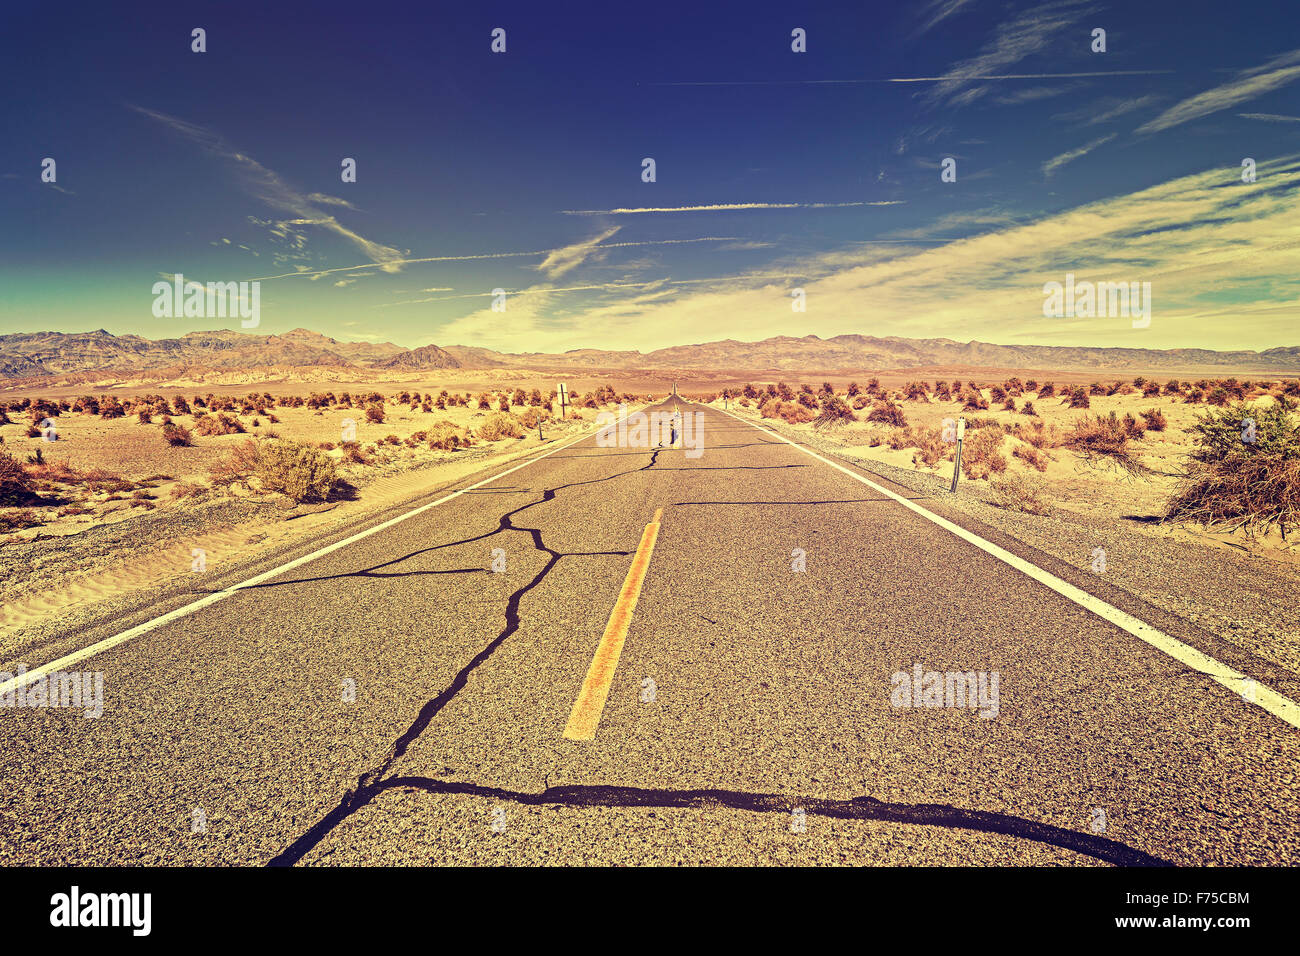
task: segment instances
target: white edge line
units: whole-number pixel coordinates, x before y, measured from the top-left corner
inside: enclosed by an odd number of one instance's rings
[[[1300,705],[1236,670],[1018,556],[986,540],[965,528],[929,511],[912,501],[887,489],[845,466],[824,457],[782,435],[721,409],[714,409],[762,432],[771,435],[881,493],[1042,584],[1073,602],[1234,692],[1243,700],[1255,704],[1294,727],[1300,728]]]
[[[572,441],[531,458],[501,472],[327,546],[209,595],[124,631],[0,683],[0,697],[30,684],[53,671],[57,671],[120,645],[163,625],[187,616],[205,607],[225,599],[242,590],[256,585],[354,543],[510,474],[518,470],[577,444],[592,436],[595,431],[578,436]]]

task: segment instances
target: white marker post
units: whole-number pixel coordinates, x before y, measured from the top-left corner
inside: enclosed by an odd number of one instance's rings
[[[566,407],[568,399],[568,389],[565,383],[561,382],[557,384],[557,396],[560,402],[562,412],[561,416],[562,420],[567,418]]]
[[[961,469],[962,445],[966,423],[964,417],[959,417],[957,423],[956,452],[950,493],[956,492]]]

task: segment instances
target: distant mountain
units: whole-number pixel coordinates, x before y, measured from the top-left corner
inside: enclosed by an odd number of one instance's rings
[[[408,351],[391,343],[379,344],[344,342],[302,328],[279,335],[261,335],[229,330],[191,332],[179,338],[151,340],[135,335],[115,336],[102,329],[94,332],[70,334],[47,332],[0,335],[0,376],[8,378],[52,375],[73,372],[118,370],[131,372],[166,367],[203,366],[233,368],[251,368],[278,365],[286,366],[373,365]]]
[[[135,335],[116,336],[102,329],[86,333],[41,332],[0,335],[0,379],[57,378],[88,382],[96,373],[173,378],[201,370],[206,377],[229,376],[248,381],[295,378],[322,382],[369,368],[395,374],[425,370],[512,368],[540,370],[697,369],[780,373],[823,370],[865,371],[950,366],[1054,370],[1191,369],[1300,373],[1300,346],[1281,347],[1259,352],[1243,350],[1097,348],[1066,346],[1011,346],[943,338],[915,339],[848,334],[830,338],[778,336],[755,342],[727,340],[665,348],[646,353],[588,348],[559,353],[505,353],[479,347],[427,345],[411,350],[389,343],[343,342],[303,328],[272,335],[230,330],[191,332],[178,338],[151,340]]]
[[[407,369],[450,368],[461,367],[462,363],[438,346],[430,344],[413,350],[403,351],[375,365],[375,367],[389,369]]]
[[[1300,347],[1279,347],[1260,352],[1241,350],[1101,348],[1065,346],[1013,346],[976,342],[961,343],[947,338],[915,339],[847,334],[825,339],[812,335],[800,337],[778,336],[755,342],[725,340],[666,348],[648,352],[584,349],[561,353],[506,353],[452,346],[446,349],[466,367],[488,367],[721,369],[742,371],[875,370],[947,366],[1060,369],[1143,369],[1212,368],[1300,372]]]

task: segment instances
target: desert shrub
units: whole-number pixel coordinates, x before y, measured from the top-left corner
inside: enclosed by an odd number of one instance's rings
[[[519,417],[522,425],[527,429],[531,429],[536,428],[539,422],[549,418],[548,414],[540,408],[540,403],[537,407],[529,406]]]
[[[523,432],[519,419],[507,412],[497,412],[487,418],[478,428],[478,436],[486,441],[495,441],[507,438],[522,438]],[[503,397],[502,402],[506,403],[507,399]]]
[[[1164,431],[1167,426],[1167,420],[1161,411],[1157,408],[1153,408],[1140,413],[1145,422],[1147,427],[1152,431]]]
[[[1088,391],[1081,386],[1077,386],[1069,393],[1068,400],[1068,407],[1072,409],[1086,409],[1090,407],[1090,400]]]
[[[32,480],[23,464],[4,452],[0,452],[0,505],[19,505],[28,503],[35,498]]]
[[[913,464],[922,464],[928,467],[934,467],[938,462],[954,456],[955,451],[955,443],[943,441],[943,433],[940,429],[928,426],[914,426],[908,429],[910,444],[915,446],[916,450],[913,455]]]
[[[1011,472],[991,480],[992,501],[996,506],[1009,510],[1038,515],[1049,515],[1052,509],[1046,495],[1046,483],[1040,478],[1024,473]]]
[[[852,405],[853,409],[860,410],[864,408],[871,402],[867,395],[860,394],[855,396]]]
[[[42,524],[35,512],[29,508],[7,509],[0,512],[0,533],[7,533]]]
[[[1126,413],[1123,419],[1123,425],[1126,433],[1133,439],[1141,439],[1144,435],[1146,430],[1146,426],[1145,422],[1137,420],[1131,413]]]
[[[901,406],[896,403],[885,399],[876,402],[868,416],[867,421],[880,423],[900,428],[905,427],[907,423],[905,414]]]
[[[375,424],[383,423],[385,420],[385,414],[382,406],[375,404],[367,407],[365,411],[365,416],[368,423]]]
[[[981,392],[971,387],[965,394],[963,400],[963,410],[986,410],[990,407],[988,400],[984,399]]]
[[[1038,416],[1032,401],[1026,400],[1020,410],[1021,414],[1029,416]]]
[[[121,475],[101,468],[92,468],[83,475],[83,480],[89,490],[93,493],[118,493],[128,491],[135,487],[135,483]]]
[[[1050,459],[1048,455],[1033,445],[1018,445],[1013,450],[1012,454],[1040,472],[1046,471],[1048,462]]]
[[[217,412],[213,414],[208,414],[196,419],[195,429],[199,435],[209,436],[242,433],[246,431],[241,423],[236,419],[224,412]]]
[[[1217,386],[1204,396],[1207,404],[1220,407],[1228,405],[1229,401],[1229,392],[1221,386]]]
[[[1052,382],[1045,382],[1039,389],[1037,393],[1039,400],[1054,396],[1055,394],[1055,388]]]
[[[812,421],[814,417],[813,412],[804,406],[794,401],[785,402],[771,397],[760,406],[760,415],[765,418],[779,418],[791,424],[798,424]]]
[[[979,430],[963,442],[962,457],[962,472],[968,478],[987,478],[990,474],[1006,472],[1008,462],[999,450],[1006,436],[1001,429],[988,428]]]
[[[333,459],[320,450],[308,444],[283,439],[266,442],[256,446],[254,474],[263,490],[283,493],[296,502],[326,500],[337,481],[336,465]]]
[[[856,416],[844,400],[833,395],[822,399],[820,412],[813,422],[814,428],[835,427],[841,426],[856,420]]]
[[[1142,389],[1142,393],[1144,397],[1153,397],[1159,395],[1161,391],[1159,384],[1153,381],[1147,383]]]
[[[192,434],[188,429],[181,425],[173,423],[168,423],[162,427],[162,436],[167,443],[172,446],[190,446],[192,443]]]
[[[1212,409],[1193,426],[1195,448],[1185,483],[1171,499],[1166,510],[1166,520],[1191,520],[1208,526],[1218,525],[1251,533],[1277,526],[1284,538],[1300,516],[1300,434],[1294,402],[1286,400],[1264,407],[1255,407],[1239,402],[1223,409]]]
[[[1109,461],[1133,474],[1141,474],[1147,470],[1133,453],[1128,444],[1132,434],[1126,424],[1112,411],[1107,415],[1085,416],[1077,419],[1064,439],[1063,445],[1074,451],[1090,465]]]
[[[213,485],[223,487],[240,482],[246,482],[255,472],[259,458],[259,451],[253,440],[246,440],[230,448],[229,452],[210,467],[209,477]]]
[[[207,489],[198,484],[185,481],[181,481],[174,484],[170,490],[171,497],[178,499],[200,498],[205,494]]]
[[[472,439],[467,430],[458,427],[450,421],[445,420],[436,423],[427,430],[427,440],[429,448],[439,450],[454,450],[472,444]]]

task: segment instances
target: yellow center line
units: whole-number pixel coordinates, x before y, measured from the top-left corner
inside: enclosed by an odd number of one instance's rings
[[[632,617],[657,538],[662,512],[662,508],[656,510],[652,522],[646,526],[634,559],[567,723],[563,735],[566,739],[587,741],[594,739]]]

